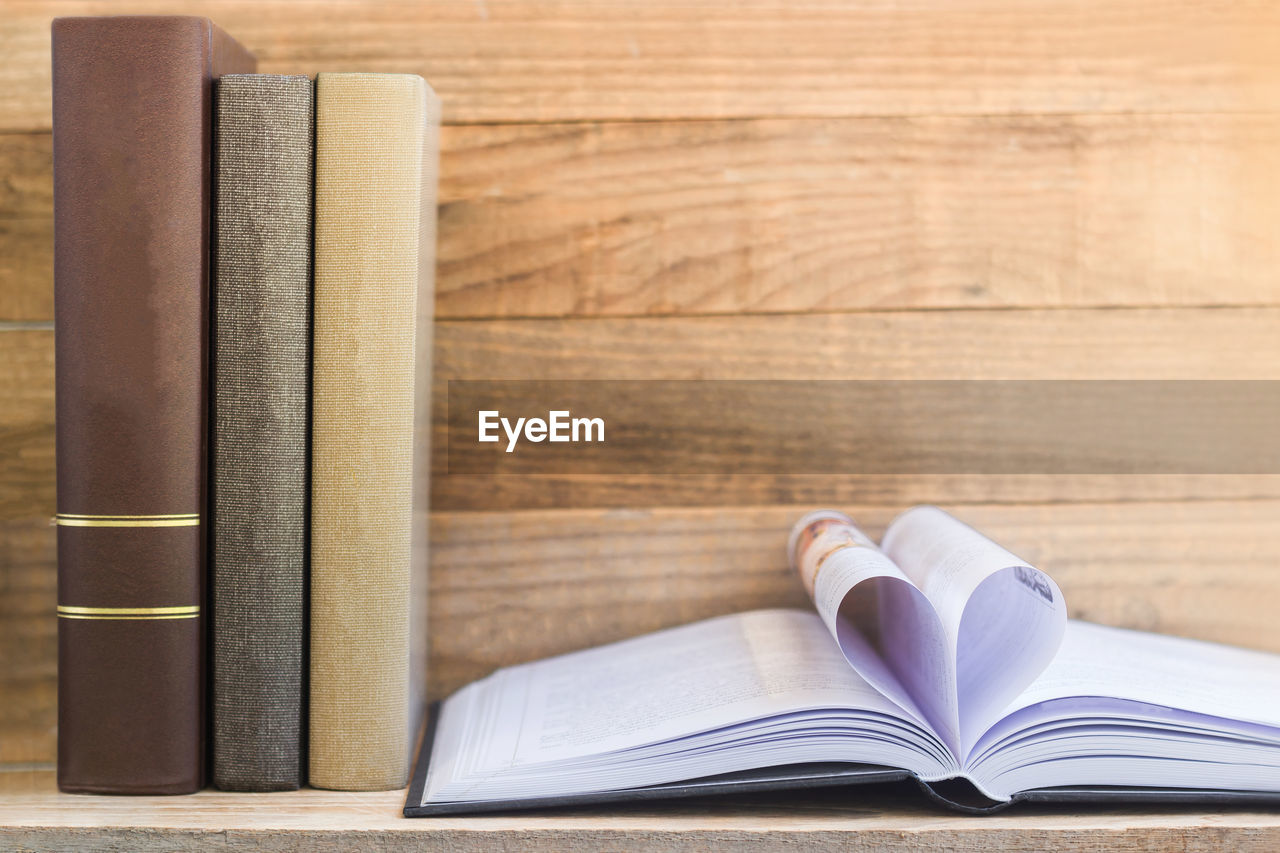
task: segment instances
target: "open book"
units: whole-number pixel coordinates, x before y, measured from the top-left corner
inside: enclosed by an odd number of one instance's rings
[[[1069,620],[1062,594],[1053,579],[936,507],[916,507],[895,519],[879,547],[842,514],[823,510],[800,519],[792,533],[789,552],[817,611],[764,610],[726,616],[499,671],[444,700],[426,732],[405,814],[416,816],[743,790],[843,784],[915,777],[933,797],[971,811],[991,810],[1017,800],[1128,799],[1161,801],[1280,798],[1280,656]]]

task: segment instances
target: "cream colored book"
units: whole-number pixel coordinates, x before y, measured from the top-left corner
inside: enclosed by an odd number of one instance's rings
[[[413,632],[424,633],[422,625],[412,625],[414,567],[426,559],[413,518],[424,518],[426,443],[415,440],[415,402],[419,421],[429,409],[430,324],[433,287],[436,166],[438,155],[439,101],[417,75],[330,73],[316,77],[315,220],[311,520],[311,628],[309,781],[312,786],[343,790],[385,790],[404,786],[408,779],[412,709],[419,704],[411,684]]]

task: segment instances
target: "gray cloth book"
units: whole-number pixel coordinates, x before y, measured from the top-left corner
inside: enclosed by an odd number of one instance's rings
[[[217,88],[215,139],[215,190],[210,507],[212,519],[210,550],[212,625],[212,769],[214,785],[230,791],[296,790],[303,781],[306,596],[313,135],[313,87],[307,76],[224,75]]]

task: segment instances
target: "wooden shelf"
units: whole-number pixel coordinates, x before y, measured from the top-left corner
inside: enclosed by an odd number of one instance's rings
[[[933,807],[911,786],[747,796],[625,808],[564,810],[497,817],[402,819],[403,791],[355,794],[312,790],[272,794],[231,794],[213,791],[182,797],[113,797],[59,794],[49,770],[0,773],[0,848],[172,850],[408,850],[431,849],[604,850],[642,846],[662,851],[782,848],[798,851],[838,842],[843,849],[1046,849],[1106,847],[1123,850],[1155,850],[1211,847],[1265,851],[1280,848],[1280,813],[1180,809],[1138,810],[1112,807],[1084,812],[1075,809],[1019,807],[1006,814],[980,818],[950,814]]]

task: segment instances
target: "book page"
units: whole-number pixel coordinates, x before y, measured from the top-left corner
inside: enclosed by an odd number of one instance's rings
[[[906,511],[889,526],[882,543],[884,552],[933,606],[953,659],[961,741],[958,754],[961,758],[1010,701],[1044,670],[1058,650],[1066,625],[1066,609],[1062,594],[1050,577],[937,507],[923,506]],[[885,628],[884,644],[889,647],[918,643],[917,626],[907,619],[889,621]]]
[[[954,658],[932,605],[906,575],[845,514],[823,509],[801,518],[793,528],[788,550],[793,564],[822,618],[850,665],[874,687],[922,722],[927,722],[954,753],[959,747],[958,705],[956,699]]]
[[[1280,656],[1193,640],[1103,626],[1071,620],[1060,651],[1047,670],[1012,702],[1001,719],[984,733],[966,761],[966,771],[981,788],[1000,798],[1024,789],[1058,785],[1124,785],[1265,790],[1280,788]]]
[[[805,610],[764,610],[716,618],[577,653],[504,669],[455,693],[442,705],[421,802],[531,799],[586,792],[617,790],[761,768],[815,762],[871,765],[866,769],[901,768],[927,779],[949,778],[960,770],[956,761],[933,734],[911,719],[851,670],[816,613]]]
[[[1010,704],[1005,713],[1057,699],[1081,697],[1101,697],[1133,701],[1241,722],[1280,728],[1280,655],[1182,638],[1103,626],[1071,619],[1060,652],[1046,670]]]
[[[768,716],[826,707],[853,709],[905,720],[903,712],[851,670],[815,613],[795,610],[769,610],[726,616],[580,652],[501,670],[452,697],[448,705],[472,709],[456,715],[446,706],[432,764],[442,778],[503,771],[586,758],[671,740]]]

